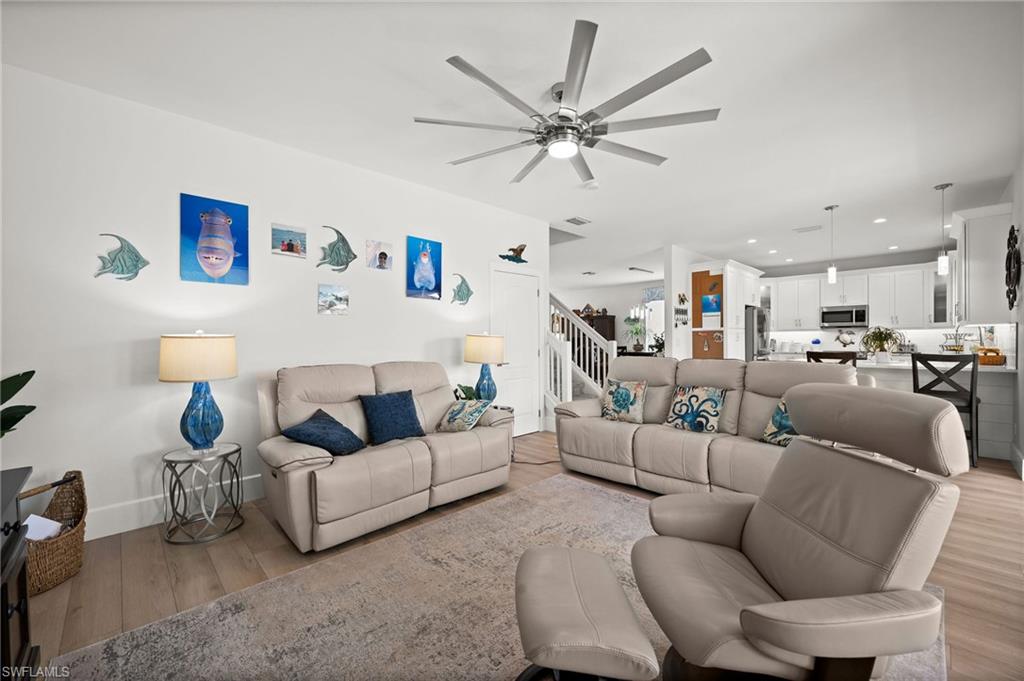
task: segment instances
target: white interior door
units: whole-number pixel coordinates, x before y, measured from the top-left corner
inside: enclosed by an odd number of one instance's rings
[[[515,411],[515,436],[540,430],[540,377],[539,278],[535,275],[493,270],[491,284],[491,334],[505,336],[505,365],[493,369],[497,388],[497,403],[513,407]]]

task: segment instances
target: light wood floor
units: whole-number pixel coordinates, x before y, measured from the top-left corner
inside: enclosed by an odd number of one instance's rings
[[[42,647],[43,660],[151,622],[409,528],[509,492],[561,472],[552,433],[538,433],[516,439],[516,458],[508,485],[425,513],[330,550],[312,554],[300,554],[275,524],[263,499],[244,504],[245,523],[239,530],[208,545],[172,546],[161,540],[158,525],[87,542],[83,568],[75,578],[30,600],[33,640]],[[954,522],[930,579],[946,589],[947,651],[951,680],[1010,681],[1024,679],[1024,485],[1005,462],[982,460],[982,466],[956,479],[963,492]],[[647,498],[654,496],[641,490],[593,478],[585,479]],[[526,462],[554,461],[541,466]]]

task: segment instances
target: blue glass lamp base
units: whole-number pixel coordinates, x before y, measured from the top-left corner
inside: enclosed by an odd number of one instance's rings
[[[184,439],[196,450],[202,450],[212,448],[216,439],[223,431],[223,416],[215,402],[208,382],[198,382],[193,384],[192,395],[180,420],[180,431]]]
[[[497,392],[495,384],[492,377],[489,365],[485,363],[481,365],[480,375],[475,387],[477,399],[493,401],[496,397]]]

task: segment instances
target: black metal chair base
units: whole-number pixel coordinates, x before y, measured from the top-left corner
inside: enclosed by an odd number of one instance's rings
[[[673,648],[669,648],[662,663],[662,681],[777,681],[777,677],[753,673],[713,668],[699,667],[688,662]],[[810,677],[810,681],[869,681],[876,658],[816,658],[815,665]]]
[[[516,681],[616,681],[616,679],[577,672],[561,670],[553,670],[532,664],[517,676]]]

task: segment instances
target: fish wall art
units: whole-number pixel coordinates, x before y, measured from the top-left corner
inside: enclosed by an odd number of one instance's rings
[[[459,283],[453,289],[452,304],[466,305],[471,297],[474,293],[464,276],[455,272],[453,276],[459,278]]]
[[[521,244],[517,246],[507,249],[508,254],[500,254],[499,258],[518,264],[524,264],[529,262],[521,257],[527,246],[526,244]]]
[[[113,274],[118,280],[129,281],[135,279],[143,268],[150,264],[129,241],[119,235],[101,232],[100,236],[111,237],[118,240],[118,246],[108,251],[106,255],[98,255],[101,265],[93,277],[98,277],[104,274]]]
[[[249,285],[249,239],[248,206],[189,194],[180,194],[180,274],[182,280],[235,285]]]
[[[327,245],[321,247],[322,253],[321,259],[317,264],[317,268],[323,265],[327,265],[335,272],[340,273],[346,271],[350,263],[354,261],[357,257],[345,236],[335,228],[325,225],[324,228],[333,231],[335,235],[335,239]]]
[[[442,244],[436,241],[407,235],[406,282],[406,297],[437,299],[441,300],[442,258]]]

